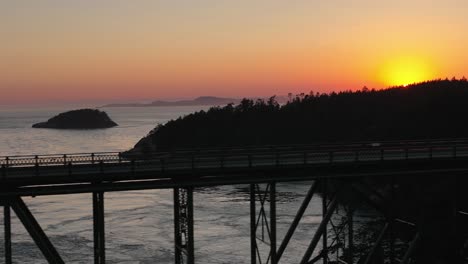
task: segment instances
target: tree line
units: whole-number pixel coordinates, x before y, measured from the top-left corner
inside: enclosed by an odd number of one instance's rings
[[[343,141],[371,141],[453,138],[468,137],[468,81],[464,78],[454,79],[435,80],[380,90],[364,88],[360,90],[325,93],[313,93],[291,96],[287,103],[280,105],[274,96],[266,100],[243,99],[238,105],[231,104],[221,107],[213,107],[206,111],[199,111],[159,125],[135,146],[149,148],[161,151],[183,148],[246,146],[285,144],[302,144]]]

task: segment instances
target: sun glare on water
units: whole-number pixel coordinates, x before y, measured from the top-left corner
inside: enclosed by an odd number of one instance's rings
[[[388,61],[382,68],[380,77],[383,83],[389,86],[403,86],[405,87],[411,84],[428,80],[432,78],[430,69],[429,68],[427,62],[421,59],[409,57],[405,57],[403,58],[399,58]]]

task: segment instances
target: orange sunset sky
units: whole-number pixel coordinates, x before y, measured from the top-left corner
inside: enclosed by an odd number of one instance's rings
[[[94,100],[111,101],[126,101],[187,98],[203,95],[227,96],[232,97],[281,95],[310,91],[325,92],[360,88],[364,86],[382,88],[393,85],[402,85],[428,79],[467,75],[468,19],[468,1],[449,0],[439,1],[422,1],[400,0],[386,1],[364,0],[293,0],[287,1],[265,0],[167,0],[99,0],[64,1],[60,0],[0,0],[0,104],[18,104],[36,102],[81,101]]]

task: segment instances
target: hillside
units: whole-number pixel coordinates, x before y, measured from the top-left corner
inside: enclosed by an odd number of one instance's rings
[[[400,139],[423,139],[468,137],[468,84],[466,79],[436,80],[415,84],[405,87],[395,87],[382,90],[364,90],[324,94],[304,94],[298,95],[282,106],[276,102],[275,98],[254,101],[245,99],[236,105],[230,104],[223,107],[214,107],[206,111],[200,111],[158,126],[136,145],[136,149],[149,148],[160,151],[178,148],[279,144],[295,144],[325,142],[370,140],[377,141]]]

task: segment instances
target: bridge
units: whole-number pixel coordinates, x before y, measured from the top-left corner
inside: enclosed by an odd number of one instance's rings
[[[460,219],[468,215],[459,200],[457,181],[468,173],[468,140],[454,140],[362,142],[352,143],[204,149],[149,153],[142,155],[109,152],[49,155],[9,156],[0,157],[0,205],[4,206],[5,263],[12,263],[11,236],[11,209],[15,212],[49,263],[65,263],[23,200],[24,196],[56,195],[61,194],[92,193],[93,202],[94,258],[96,264],[101,264],[106,262],[105,244],[104,193],[109,192],[152,189],[174,189],[174,235],[175,253],[174,264],[195,263],[194,245],[196,241],[193,230],[194,221],[193,192],[196,187],[241,184],[249,184],[250,198],[250,242],[252,264],[281,263],[281,258],[288,246],[313,196],[319,194],[322,198],[322,221],[313,235],[300,263],[384,263],[380,253],[386,242],[385,258],[392,263],[411,263],[421,235],[414,221],[398,213],[393,202],[396,198],[395,183],[402,179],[422,179],[426,177],[445,177],[449,183],[453,183],[453,197],[447,198],[453,211],[451,234],[457,236]],[[350,195],[355,196],[380,211],[386,222],[369,250],[363,254],[354,249],[353,206],[342,202]],[[303,200],[284,238],[278,239],[276,229],[276,183],[310,180],[310,188]],[[415,231],[402,253],[396,247],[398,225],[411,226]],[[346,223],[338,231],[332,222],[332,215],[341,206],[347,210]],[[373,187],[376,181],[385,183],[391,187],[384,190]],[[260,243],[265,243],[269,248],[268,252],[261,252]],[[338,256],[332,261],[330,257],[331,247]],[[321,252],[316,252],[319,243],[323,243]],[[456,253],[461,260],[463,253]],[[463,246],[456,244],[457,251]],[[456,241],[462,242],[462,238],[457,237]]]

